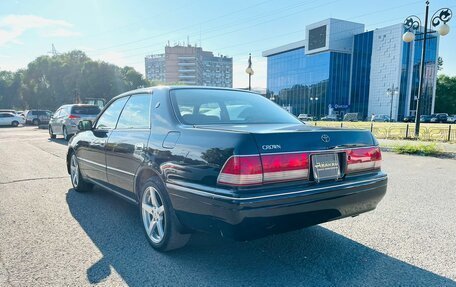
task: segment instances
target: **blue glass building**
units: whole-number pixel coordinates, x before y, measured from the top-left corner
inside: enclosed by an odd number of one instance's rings
[[[402,39],[403,27],[399,24],[365,32],[363,24],[334,19],[328,19],[306,27],[306,40],[293,43],[263,52],[263,56],[267,56],[267,96],[296,115],[303,113],[312,115],[320,118],[329,114],[358,113],[359,119],[367,119],[373,114],[392,114],[393,118],[401,120],[405,116],[415,114],[419,77],[419,70],[422,42],[419,37],[412,43],[404,43]],[[432,113],[434,104],[438,51],[438,36],[428,40],[427,46],[425,80],[421,107],[423,115]],[[391,97],[387,95],[388,88],[398,88],[398,95]]]

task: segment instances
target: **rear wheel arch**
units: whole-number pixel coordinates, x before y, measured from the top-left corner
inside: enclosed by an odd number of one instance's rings
[[[135,178],[134,185],[134,192],[139,200],[141,198],[142,188],[145,183],[150,179],[154,179],[158,181],[166,188],[165,182],[162,179],[162,178],[159,173],[152,168],[150,167],[143,167],[139,169]]]

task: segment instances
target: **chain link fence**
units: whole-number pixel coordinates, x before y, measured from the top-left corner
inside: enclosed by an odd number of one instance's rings
[[[330,122],[318,121],[320,122],[314,122],[314,126],[334,127],[347,128],[368,129],[379,139],[415,139],[415,124],[405,123],[382,123],[372,122],[374,123],[366,122]],[[439,141],[456,142],[456,124],[420,124],[420,131],[419,140],[430,141]]]

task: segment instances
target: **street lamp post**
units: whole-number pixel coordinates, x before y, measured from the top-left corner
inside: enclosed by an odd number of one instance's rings
[[[249,52],[248,67],[246,68],[246,72],[249,76],[249,90],[251,90],[251,77],[254,73],[254,72],[252,68],[251,54]]]
[[[393,107],[393,102],[394,96],[398,95],[399,94],[398,87],[394,87],[394,83],[392,86],[392,87],[387,89],[387,96],[389,96],[391,97],[390,106],[390,121],[392,121]]]
[[[315,113],[315,115],[312,116],[315,116],[316,117],[316,110],[317,104],[316,104],[318,100],[318,97],[310,97],[311,105],[311,111],[310,111],[312,115],[312,109],[313,109],[313,113]],[[314,104],[315,102],[315,106]]]
[[[426,1],[425,16],[423,36],[423,44],[421,57],[420,70],[420,75],[418,91],[416,108],[415,129],[415,137],[418,138],[419,136],[420,124],[420,104],[421,96],[423,89],[424,67],[426,48],[427,35],[436,32],[434,31],[428,31],[429,1]],[[451,19],[452,15],[451,9],[447,8],[441,8],[435,12],[431,18],[431,22],[430,23],[433,28],[437,28],[438,33],[442,36],[448,35],[450,28],[446,23]],[[403,41],[408,43],[415,40],[415,35],[419,30],[421,26],[421,22],[420,18],[415,15],[411,15],[405,19],[404,24],[404,28],[408,31],[403,34]]]

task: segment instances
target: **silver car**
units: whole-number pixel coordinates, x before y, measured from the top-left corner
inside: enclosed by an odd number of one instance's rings
[[[0,112],[0,126],[5,126],[3,125],[16,127],[20,124],[24,125],[25,123],[25,119],[22,117],[13,113],[4,112]]]
[[[93,105],[73,104],[75,105],[64,105],[57,109],[57,110],[52,117],[49,123],[49,133],[51,138],[56,138],[56,135],[63,135],[65,140],[69,140],[78,130],[78,125],[79,121],[84,120],[94,120],[100,112],[100,107]]]

